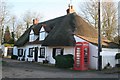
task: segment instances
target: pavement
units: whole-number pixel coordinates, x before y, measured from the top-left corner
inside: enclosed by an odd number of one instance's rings
[[[118,78],[119,76],[120,75],[116,72],[114,72],[110,71],[113,73],[107,73],[107,71],[98,71],[94,70],[84,71],[76,71],[69,69],[61,69],[57,68],[53,65],[48,65],[40,63],[32,62],[27,62],[15,60],[4,58],[2,60],[3,64],[2,62],[2,78],[112,78],[110,79],[114,78]]]

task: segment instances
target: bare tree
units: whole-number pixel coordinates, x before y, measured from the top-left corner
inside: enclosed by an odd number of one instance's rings
[[[16,40],[22,35],[25,30],[24,26],[22,22],[18,22],[16,25],[15,32],[15,36]]]
[[[101,19],[102,34],[108,38],[109,40],[113,40],[113,36],[115,35],[117,24],[117,19],[116,15],[117,17],[116,11],[117,13],[117,7],[116,7],[114,2],[112,2],[112,0],[108,2],[101,2],[101,13],[102,13],[101,17],[102,21]],[[91,2],[85,2],[83,3],[84,7],[79,10],[83,13],[79,13],[85,16],[84,17],[84,18],[97,29],[98,25],[98,2],[97,1],[99,0],[91,0]]]
[[[80,15],[82,15],[85,20],[86,20],[95,27],[96,30],[97,28],[98,24],[97,26],[98,22],[98,4],[97,0],[92,0],[89,2],[83,2],[83,4],[82,5],[80,4],[81,5],[80,8],[80,13],[81,11]],[[81,6],[84,6],[84,7],[81,8]]]
[[[6,19],[6,18],[8,14],[7,15],[8,12],[6,2],[2,0],[0,0],[0,40],[2,45],[3,40],[4,28],[6,22],[8,22]]]
[[[27,11],[24,15],[23,19],[26,24],[26,28],[29,28],[30,24],[32,24],[32,20],[35,18],[40,19],[42,19],[42,17],[40,13],[35,12]]]
[[[16,16],[15,15],[11,16],[11,19],[10,20],[12,24],[12,33],[13,43],[15,39],[15,24],[17,21],[16,20]]]
[[[117,11],[117,7],[116,9],[115,4],[114,2],[103,2],[102,5],[102,15],[103,13],[102,18],[102,30],[103,34],[108,38],[106,39],[113,40],[115,35],[116,35],[117,27],[117,13],[116,15]]]

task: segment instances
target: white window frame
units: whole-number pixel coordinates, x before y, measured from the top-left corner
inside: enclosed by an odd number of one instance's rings
[[[44,27],[42,27],[39,33],[39,39],[40,41],[44,40],[47,35],[46,31],[45,31]]]
[[[34,40],[34,33],[32,29],[29,36],[29,42],[33,42]]]

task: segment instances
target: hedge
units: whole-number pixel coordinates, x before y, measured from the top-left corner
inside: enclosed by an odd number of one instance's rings
[[[13,59],[17,60],[18,56],[14,55],[13,56],[12,54],[11,59]]]
[[[120,59],[120,53],[117,53],[115,57],[115,59]]]
[[[55,56],[55,62],[56,60],[55,66],[59,68],[72,68],[74,63],[73,56],[74,55],[69,54],[67,55],[61,55]]]

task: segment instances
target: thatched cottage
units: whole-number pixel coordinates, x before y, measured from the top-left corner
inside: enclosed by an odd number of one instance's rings
[[[80,46],[85,46],[84,45],[84,43],[88,43],[87,48],[87,50],[85,47],[85,49],[89,55],[87,57],[88,60],[86,61],[87,67],[89,67],[91,69],[97,69],[98,58],[98,46],[97,48],[98,40],[98,34],[96,30],[93,26],[88,23],[81,17],[76,13],[75,12],[72,6],[69,6],[68,10],[67,8],[67,15],[61,16],[54,19],[49,20],[44,22],[39,23],[37,19],[34,19],[33,21],[33,25],[25,31],[23,35],[19,38],[15,44],[14,49],[14,55],[17,55],[19,60],[25,59],[23,60],[28,61],[44,62],[42,61],[46,59],[52,64],[55,64],[55,61],[54,56],[60,55],[73,54],[75,59],[76,52],[75,49],[79,46],[81,45],[76,45],[76,43],[80,43],[79,42],[83,44]],[[117,52],[117,48],[118,48],[117,44],[114,43],[110,41],[105,38],[102,38],[102,50],[101,54],[102,58],[102,68],[109,62],[112,67],[114,67],[116,62],[115,61],[114,57]],[[81,51],[84,51],[84,48],[81,48]],[[82,57],[86,56],[85,55],[84,53]],[[83,64],[78,64],[81,65]],[[78,59],[77,57],[76,59]]]

